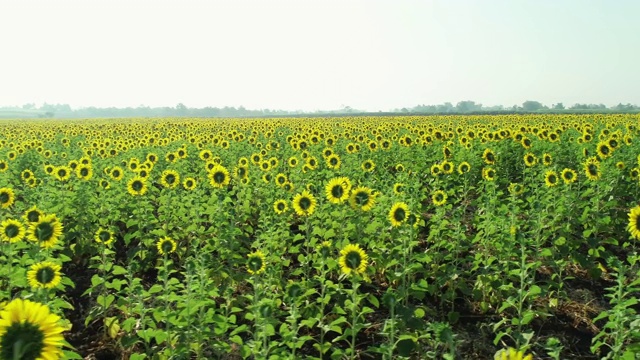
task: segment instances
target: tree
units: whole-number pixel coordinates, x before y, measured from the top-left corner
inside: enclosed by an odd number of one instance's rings
[[[556,110],[564,110],[565,108],[565,107],[561,101],[560,103],[558,103],[552,106],[553,109]]]
[[[537,101],[526,100],[522,105],[522,110],[530,112],[537,111],[544,108],[543,104]]]
[[[456,111],[465,113],[467,112],[478,111],[482,109],[482,104],[477,104],[473,101],[468,100],[466,101],[461,101],[457,103],[456,107]]]

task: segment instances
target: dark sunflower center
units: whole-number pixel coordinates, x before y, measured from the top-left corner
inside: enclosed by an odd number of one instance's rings
[[[367,204],[369,200],[369,195],[365,192],[361,191],[363,192],[358,192],[355,196],[355,200],[357,204],[362,205]]]
[[[314,166],[316,165],[316,161],[313,159],[312,159],[309,161],[309,165]]]
[[[99,238],[102,242],[106,242],[110,240],[111,236],[111,234],[107,231],[101,231],[99,234]]]
[[[607,155],[609,152],[609,150],[607,146],[602,146],[600,149],[601,153],[604,153],[602,154]]]
[[[0,170],[4,170],[5,169],[7,165],[3,162],[1,163],[0,164]]]
[[[569,172],[567,172],[564,174],[564,178],[568,180],[571,180],[573,177],[573,173]]]
[[[286,181],[287,180],[283,177],[278,177],[277,180],[279,184],[284,184]]]
[[[527,162],[529,163],[533,163],[533,161],[534,161],[532,156],[528,156],[527,158]]]
[[[449,149],[445,149],[444,153],[446,157],[450,157],[451,155],[451,151]],[[492,156],[493,158],[493,155]]]
[[[85,177],[88,176],[89,172],[88,169],[84,168],[80,170],[80,172],[81,176]]]
[[[25,172],[23,176],[26,180],[27,179],[32,175],[28,172]]]
[[[137,191],[141,191],[143,187],[143,183],[141,181],[137,180],[133,182],[132,185],[133,190]]]
[[[245,173],[246,173],[245,169],[241,167],[240,169],[239,167],[238,173],[240,177],[244,177]]]
[[[38,326],[29,322],[22,323],[12,323],[6,330],[0,341],[0,358],[5,359],[11,359],[18,358],[22,360],[35,360],[41,357],[44,347],[44,335]]]
[[[365,169],[370,169],[371,168],[371,164],[369,163],[365,163]]]
[[[334,157],[330,159],[330,164],[334,166],[338,164],[338,159]]]
[[[490,153],[488,153],[486,157],[488,161],[493,161],[495,159],[494,154]]]
[[[451,165],[448,164],[444,164],[443,166],[443,170],[445,171],[449,171],[451,169]]]
[[[280,211],[284,211],[285,207],[285,204],[283,203],[278,203],[277,205],[277,209]]]
[[[7,238],[12,238],[16,237],[19,233],[19,228],[18,226],[14,224],[9,224],[11,225],[6,226],[4,231]]]
[[[45,222],[37,224],[35,234],[38,240],[41,241],[46,241],[50,240],[53,236],[54,229],[52,224],[49,222]]]
[[[545,156],[544,161],[548,163],[551,162],[551,158],[550,157],[546,157]]]
[[[193,187],[194,184],[193,181],[189,180],[186,182],[187,187]]]
[[[397,186],[396,188],[396,192],[402,192],[404,190],[403,186]]]
[[[131,165],[130,163],[130,169],[134,170],[138,167],[136,163],[132,163]]]
[[[268,169],[269,167],[269,163],[263,163],[262,166],[263,169]]]
[[[120,172],[118,170],[114,170],[112,174],[113,174],[113,176],[117,178],[118,177],[120,176]]]
[[[411,138],[406,138],[405,141],[406,144],[409,145],[410,145],[412,141]]]
[[[619,143],[615,140],[613,139],[609,141],[609,145],[612,147],[616,147],[618,144]]]
[[[178,156],[182,157],[183,156],[185,155],[185,152],[181,150],[181,151],[178,152]]]
[[[435,195],[435,201],[438,202],[442,202],[443,200],[443,195],[439,193]]]
[[[9,200],[9,194],[5,192],[1,192],[3,193],[0,193],[0,203],[7,203]]]
[[[52,282],[55,276],[55,272],[52,268],[48,267],[43,267],[45,268],[38,269],[38,270],[36,274],[36,279],[40,284],[44,285],[48,284]]]
[[[171,154],[168,156],[168,158],[171,162],[172,161],[175,159],[175,155]]]
[[[171,174],[168,174],[165,179],[168,184],[171,184],[175,183],[176,178],[175,175]]]
[[[257,256],[253,256],[248,259],[248,265],[249,269],[255,272],[259,271],[262,266],[263,263],[261,258]]]
[[[596,165],[592,164],[591,163],[588,167],[588,172],[589,170],[590,175],[595,176],[597,175],[597,169]]]
[[[307,210],[311,207],[312,202],[310,201],[312,200],[307,197],[306,196],[299,199],[299,205],[301,209],[306,211]]]
[[[555,175],[551,174],[550,176],[549,174],[548,181],[552,184],[556,183],[557,179]]]
[[[223,172],[219,171],[213,175],[214,182],[221,184],[225,181],[226,176]]]
[[[61,170],[58,171],[58,175],[61,177],[65,177],[67,173],[66,170],[61,169]]]
[[[359,253],[355,251],[350,251],[352,252],[347,253],[345,257],[345,262],[347,267],[351,269],[357,269],[360,265],[362,261],[361,255]]]
[[[168,253],[172,251],[173,249],[173,245],[171,241],[163,241],[163,244],[162,242],[161,247],[164,253]]]
[[[406,214],[405,210],[401,208],[397,208],[394,212],[393,216],[396,221],[401,222],[405,220]]]
[[[288,183],[284,185],[284,189],[288,191],[292,189],[292,188],[291,184]]]

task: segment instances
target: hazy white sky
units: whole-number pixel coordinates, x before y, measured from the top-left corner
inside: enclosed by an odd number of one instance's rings
[[[73,107],[99,106],[175,106],[179,101],[190,107],[233,106],[295,110],[335,109],[345,105],[371,111],[472,99],[485,105],[514,105],[530,99],[551,103],[640,103],[640,0],[522,0],[360,1],[302,0],[210,1],[0,0],[0,105],[21,105],[28,102],[68,103]]]

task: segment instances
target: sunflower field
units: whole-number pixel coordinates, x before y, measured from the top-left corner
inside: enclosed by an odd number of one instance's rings
[[[489,115],[479,116],[375,117],[248,119],[152,119],[0,121],[0,359],[319,359],[633,359],[640,350],[640,270],[637,245],[640,234],[640,115]]]

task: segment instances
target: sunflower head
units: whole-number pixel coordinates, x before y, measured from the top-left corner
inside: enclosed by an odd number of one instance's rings
[[[447,203],[447,194],[442,190],[437,190],[433,192],[432,197],[432,201],[435,206],[441,206]]]
[[[393,227],[397,227],[401,225],[408,220],[410,213],[409,208],[407,204],[403,202],[396,202],[391,208],[388,215],[388,218],[391,223]]]
[[[13,219],[8,219],[0,222],[0,240],[12,243],[16,243],[24,238],[26,233],[24,226],[21,222]]]
[[[629,211],[628,216],[628,224],[627,229],[633,238],[640,241],[640,206],[636,206]]]
[[[482,176],[484,180],[489,181],[493,181],[495,180],[496,172],[493,168],[487,167],[488,168],[483,168],[482,172]]]
[[[54,289],[61,281],[61,266],[49,261],[46,261],[38,263],[32,265],[27,273],[27,278],[29,283],[32,288],[39,288]]]
[[[375,203],[375,197],[372,190],[367,187],[361,186],[354,189],[351,194],[349,200],[351,207],[355,209],[359,209],[363,211],[368,211],[372,209]]]
[[[561,173],[561,177],[562,179],[565,184],[569,184],[574,183],[577,179],[577,174],[575,170],[567,168],[564,168]]]
[[[533,153],[526,153],[524,156],[524,160],[525,164],[527,167],[531,167],[537,164],[538,159],[537,158]]]
[[[15,195],[13,189],[5,187],[1,188],[0,189],[0,208],[7,208],[11,206],[15,201]]]
[[[288,210],[288,206],[286,201],[281,199],[275,201],[273,206],[274,210],[277,214],[282,214],[286,212]]]
[[[548,187],[552,187],[557,186],[558,182],[558,177],[556,172],[552,170],[549,170],[545,172],[544,179],[545,185]]]
[[[352,275],[363,274],[366,270],[368,263],[369,258],[365,251],[357,244],[347,244],[340,252],[339,264],[343,273],[347,275]]]
[[[144,195],[147,191],[147,187],[145,178],[139,176],[135,176],[130,180],[129,181],[127,185],[127,190],[130,195],[135,196],[140,196]]]
[[[224,166],[220,165],[216,165],[210,170],[208,175],[210,182],[211,186],[215,188],[224,188],[229,184],[230,180],[229,172]]]
[[[368,172],[372,172],[375,168],[375,163],[371,160],[366,160],[362,163],[361,167],[363,171]]]
[[[510,183],[509,188],[508,186],[508,191],[511,195],[516,196],[517,196],[523,193],[524,191],[524,187],[522,184],[518,183]]]
[[[188,191],[191,191],[195,189],[197,185],[197,181],[193,178],[190,177],[186,178],[185,178],[183,182],[183,188]]]
[[[166,188],[172,189],[177,187],[180,183],[180,176],[178,172],[174,170],[166,170],[162,173],[161,178],[161,184]]]
[[[167,255],[172,253],[176,251],[177,245],[176,243],[172,238],[168,237],[163,237],[158,240],[156,244],[157,249],[159,254],[162,255]]]
[[[464,174],[469,172],[471,168],[469,163],[465,161],[462,161],[458,166],[457,170],[460,175]]]
[[[325,187],[325,194],[327,199],[332,203],[337,204],[342,203],[349,198],[349,192],[351,187],[350,182],[348,178],[342,177],[338,177],[330,180]]]
[[[247,256],[247,271],[252,275],[257,275],[265,271],[266,265],[265,257],[264,253],[259,250],[255,251]]]
[[[64,329],[59,323],[60,317],[50,312],[49,308],[45,305],[28,300],[16,299],[0,310],[0,359],[15,359],[17,353],[20,359],[61,359],[63,355],[61,348],[64,342],[62,334]]]
[[[495,164],[496,160],[495,153],[490,149],[485,149],[482,156],[484,161],[487,165],[491,165]]]
[[[41,216],[38,222],[30,223],[26,235],[28,240],[36,242],[43,248],[52,248],[57,243],[63,232],[63,227],[54,214]]]
[[[114,238],[114,236],[113,232],[107,229],[99,228],[96,232],[94,236],[94,240],[98,243],[102,243],[106,245],[108,245],[113,242]]]
[[[293,200],[293,207],[296,213],[300,216],[308,216],[312,215],[315,211],[316,206],[317,202],[314,196],[308,191],[304,190],[303,192],[296,195]]]

